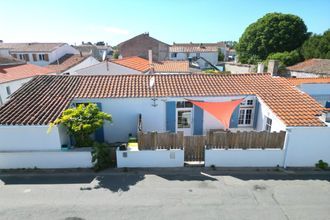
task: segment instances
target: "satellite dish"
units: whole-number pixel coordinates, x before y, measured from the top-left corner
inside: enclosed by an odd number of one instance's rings
[[[150,88],[153,88],[155,81],[155,77],[154,76],[150,78],[149,84]]]
[[[106,51],[103,51],[102,60],[103,62],[106,58]]]

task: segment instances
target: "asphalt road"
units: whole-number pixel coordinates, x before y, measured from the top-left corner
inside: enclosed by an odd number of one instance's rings
[[[25,172],[12,172],[0,173],[0,219],[64,219],[68,220],[93,219],[240,219],[259,219],[263,220],[282,219],[316,220],[330,219],[330,172],[260,171],[228,171],[194,168],[186,168],[182,169],[148,170],[130,170],[126,172],[119,170],[110,170],[96,174],[89,171],[59,172],[46,171],[29,173]]]

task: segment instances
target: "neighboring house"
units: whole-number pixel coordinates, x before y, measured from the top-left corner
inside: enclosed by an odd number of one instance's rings
[[[113,51],[112,47],[107,45],[103,46],[92,45],[88,44],[85,44],[77,46],[72,46],[76,49],[84,56],[92,56],[97,59],[97,60],[102,61],[104,52],[106,53],[106,58],[110,59],[112,57]]]
[[[85,68],[76,71],[76,75],[121,75],[144,74],[155,73],[164,74],[183,74],[181,73],[187,74],[190,72],[189,65],[189,61],[171,61],[153,62],[150,66],[149,60],[134,56],[136,57],[130,57],[126,58],[107,61]]]
[[[291,77],[302,78],[311,77],[330,76],[330,59],[309,59],[289,67],[287,67],[288,72],[291,74]]]
[[[242,64],[234,62],[223,62],[220,64],[224,66],[224,71],[230,72],[232,74],[236,74],[251,73],[256,72],[256,66],[254,65],[246,64]]]
[[[28,63],[40,66],[46,66],[60,58],[66,54],[77,54],[79,53],[76,49],[65,43],[0,43],[0,49],[8,49],[11,56],[18,59],[26,61]]]
[[[329,77],[309,78],[288,78],[289,82],[297,88],[305,93],[309,94],[312,97],[323,106],[324,106],[328,108],[330,107],[326,106],[327,102],[330,103],[330,75]]]
[[[55,73],[59,74],[63,74],[72,75],[78,70],[100,63],[100,62],[93,57],[91,56],[84,56],[77,54],[67,54],[47,66],[47,68],[52,69]]]
[[[148,59],[148,50],[152,50],[152,54],[154,62],[155,61],[163,61],[168,59],[169,45],[156,39],[149,36],[149,33],[143,33],[119,44],[117,45],[120,56],[123,58],[135,56],[138,56],[143,58]]]
[[[9,96],[26,83],[36,76],[39,75],[49,74],[53,72],[53,71],[47,68],[42,67],[31,64],[26,64],[26,63],[11,57],[0,57],[0,106],[9,100]]]
[[[306,127],[306,131],[328,126],[319,118],[324,108],[308,95],[296,90],[285,78],[275,77],[265,74],[229,75],[210,74],[176,75],[160,75],[130,75],[108,76],[69,76],[49,75],[36,77],[12,96],[11,101],[0,108],[0,129],[6,136],[0,138],[0,150],[23,149],[37,149],[60,150],[62,145],[71,145],[70,140],[63,127],[56,127],[52,135],[46,134],[49,124],[59,117],[64,110],[79,103],[97,103],[102,110],[112,115],[113,123],[105,123],[102,131],[95,137],[97,141],[118,142],[127,142],[129,134],[137,135],[137,120],[141,114],[143,131],[174,132],[183,131],[185,135],[199,135],[204,134],[211,129],[224,129],[224,125],[217,120],[209,113],[192,104],[189,100],[209,102],[220,102],[244,99],[231,115],[229,129],[233,131],[284,131],[288,129],[299,127]],[[150,87],[150,80],[154,80],[154,86]],[[55,137],[56,143],[52,141]]]
[[[172,60],[188,60],[191,62],[196,62],[200,69],[204,69],[211,68],[213,64],[214,66],[217,65],[218,61],[219,48],[219,44],[217,43],[211,44],[213,43],[202,43],[198,44],[196,43],[178,44],[174,43],[169,49],[169,59]],[[199,58],[203,58],[204,59],[199,59]],[[225,47],[224,50],[225,52]]]

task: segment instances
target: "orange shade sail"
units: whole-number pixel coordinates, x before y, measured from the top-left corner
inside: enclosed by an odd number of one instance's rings
[[[220,102],[207,102],[195,101],[189,100],[190,102],[211,114],[212,115],[224,125],[225,129],[229,128],[230,121],[232,114],[237,106],[244,100],[244,98],[232,101]]]

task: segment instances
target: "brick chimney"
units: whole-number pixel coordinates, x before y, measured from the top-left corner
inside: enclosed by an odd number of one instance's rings
[[[269,60],[268,65],[268,71],[271,75],[272,76],[276,76],[278,72],[279,61],[277,60]]]
[[[264,64],[262,63],[258,63],[257,69],[257,73],[263,73],[264,71]]]

